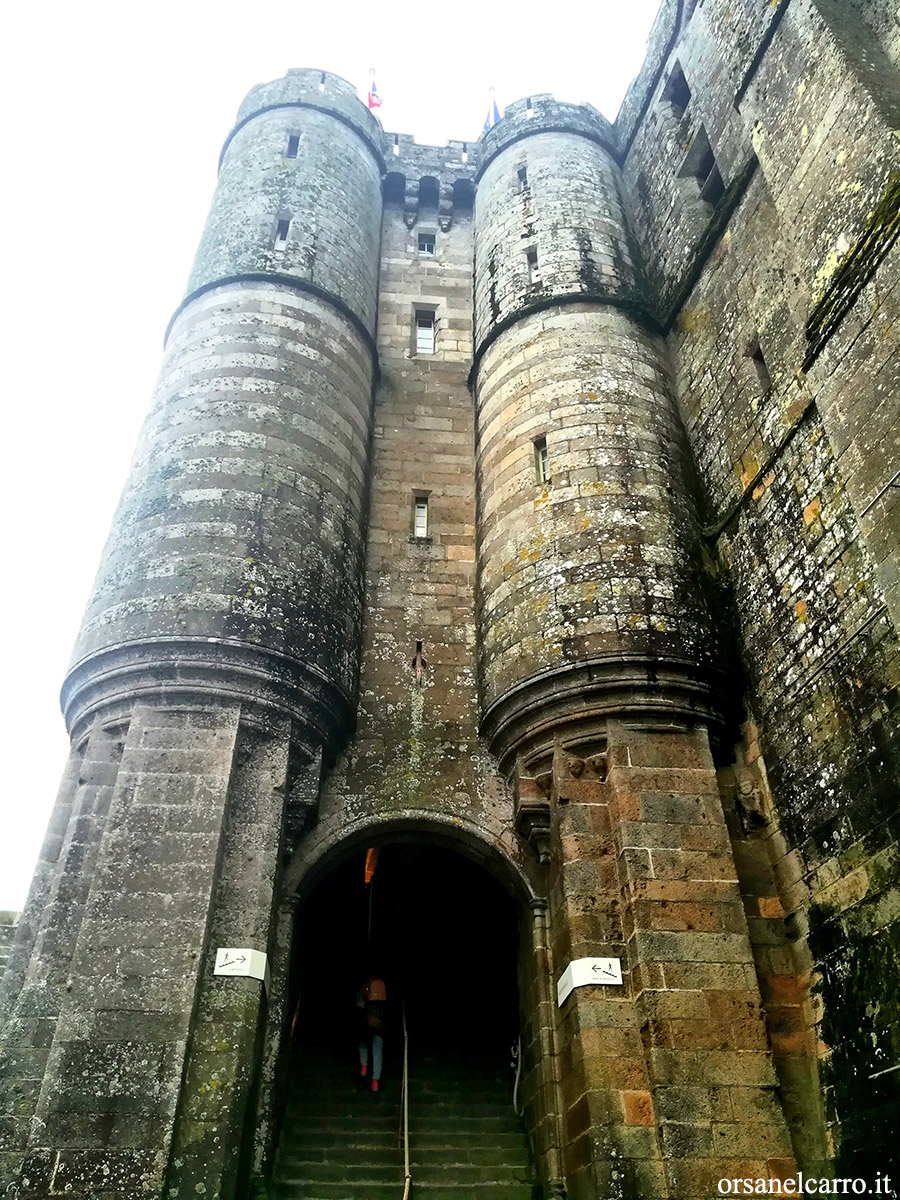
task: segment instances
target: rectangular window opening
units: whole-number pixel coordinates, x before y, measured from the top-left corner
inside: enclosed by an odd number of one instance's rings
[[[526,117],[533,117],[534,111],[531,97],[526,97]]]
[[[325,89],[326,81],[326,71],[321,73],[320,81],[318,86],[318,90],[322,93]]]
[[[676,62],[667,82],[662,96],[670,105],[676,117],[680,119],[684,114],[688,106],[691,96],[691,92],[680,65]]]
[[[297,158],[298,154],[300,138],[298,134],[289,134],[286,152],[286,157],[291,158]]]
[[[549,454],[546,436],[542,436],[534,440],[534,458],[536,481],[541,484],[550,482],[550,473]]]
[[[757,335],[750,343],[746,352],[746,356],[751,362],[757,382],[760,395],[765,395],[772,389],[771,376]]]
[[[424,538],[429,536],[429,520],[428,501],[427,497],[417,496],[414,500],[414,536],[418,538]]]
[[[278,220],[273,247],[275,251],[283,251],[286,247],[290,225],[290,218],[283,218]]]
[[[394,135],[393,152],[394,156],[399,156],[400,151],[399,140],[399,135]]]
[[[420,233],[418,236],[418,252],[420,256],[427,257],[431,257],[435,255],[435,235],[432,233]]]
[[[700,191],[701,198],[714,207],[723,196],[725,189],[724,182],[718,169],[714,154],[704,127],[700,125],[679,172],[679,176],[694,179]]]
[[[541,282],[541,272],[536,249],[531,249],[526,252],[526,257],[529,279],[529,284],[537,284]]]
[[[468,150],[467,143],[463,142],[462,147],[462,151],[461,158],[462,156],[462,161],[465,165],[468,161]]]
[[[525,192],[529,190],[527,167],[523,165],[517,168],[518,192]]]
[[[416,347],[416,354],[433,354],[435,347],[435,320],[433,311],[417,310],[415,315]]]
[[[711,205],[716,206],[723,197],[725,190],[725,185],[717,166],[714,163],[701,189],[701,195],[702,199]]]

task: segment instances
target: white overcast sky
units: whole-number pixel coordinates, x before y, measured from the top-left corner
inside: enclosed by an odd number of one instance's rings
[[[3,679],[0,796],[0,910],[22,906],[68,746],[56,698],[159,364],[164,327],[181,297],[213,190],[218,153],[243,96],[254,83],[280,77],[289,66],[327,69],[367,89],[369,66],[376,66],[384,128],[433,144],[478,137],[492,85],[500,106],[526,95],[550,92],[564,100],[590,102],[613,119],[629,80],[637,73],[659,0],[579,0],[561,5],[471,0],[422,7],[389,0],[249,3],[232,0],[119,0],[115,3],[49,1],[6,7],[0,63],[3,182],[0,194],[3,278],[0,293],[3,352],[2,588]]]

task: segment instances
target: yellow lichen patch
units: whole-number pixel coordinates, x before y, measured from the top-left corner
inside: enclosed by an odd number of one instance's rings
[[[817,497],[805,507],[803,514],[804,524],[807,526],[811,525],[813,521],[817,519],[821,511],[821,502],[819,497]]]
[[[760,465],[757,459],[752,456],[744,456],[736,466],[735,469],[739,475],[742,487],[747,488],[760,470]]]
[[[682,308],[678,318],[678,326],[680,333],[696,333],[708,323],[708,311],[705,305],[686,306]]]
[[[800,623],[805,623],[807,618],[807,606],[806,601],[801,599],[795,603],[795,611],[797,619]]]
[[[843,232],[838,238],[835,244],[829,252],[815,277],[813,287],[814,293],[824,288],[827,283],[844,261],[851,248],[850,243]]]
[[[528,547],[524,547],[519,550],[518,556],[521,561],[534,562],[540,560],[543,543],[542,537]]]

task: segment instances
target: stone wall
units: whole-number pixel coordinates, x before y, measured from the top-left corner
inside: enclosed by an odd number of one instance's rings
[[[16,927],[21,914],[13,912],[0,912],[0,978],[2,978],[8,963],[9,953],[15,939]]]
[[[774,6],[702,4],[675,40],[625,162],[625,174],[674,359],[680,404],[707,498],[708,537],[734,602],[733,618],[747,669],[747,702],[760,734],[741,746],[725,792],[744,779],[757,816],[734,803],[732,831],[781,1084],[801,1160],[816,1163],[828,1152],[818,1087],[827,1088],[830,1145],[841,1166],[869,1176],[892,1165],[889,1130],[897,1121],[897,1102],[889,1081],[869,1083],[868,1075],[896,1061],[900,1024],[885,993],[885,971],[896,971],[898,880],[895,819],[898,796],[897,500],[891,480],[897,469],[896,339],[893,331],[896,146],[889,131],[897,83],[862,30],[860,15],[890,44],[888,21],[879,6],[793,2]],[[702,125],[722,175],[723,189],[716,203],[700,206],[678,173]],[[675,112],[665,89],[678,63],[691,93],[682,113]]]

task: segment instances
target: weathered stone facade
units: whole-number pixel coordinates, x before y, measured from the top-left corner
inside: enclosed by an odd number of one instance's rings
[[[265,1195],[277,1150],[311,896],[330,870],[367,847],[418,840],[464,853],[503,882],[517,906],[521,1103],[545,1196],[701,1199],[723,1178],[837,1174],[900,1181],[900,1006],[900,732],[900,507],[896,232],[900,229],[900,31],[894,6],[872,0],[667,0],[617,122],[542,95],[517,102],[478,143],[431,148],[383,131],[342,79],[299,70],[249,93],[223,151],[219,185],[62,695],[73,746],[27,907],[0,940],[11,945],[0,997],[0,1178],[5,1196],[118,1200]],[[578,988],[558,1006],[555,982],[573,958],[619,957],[623,984]],[[269,952],[272,982],[214,976],[215,949],[241,945]]]

